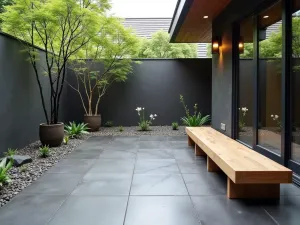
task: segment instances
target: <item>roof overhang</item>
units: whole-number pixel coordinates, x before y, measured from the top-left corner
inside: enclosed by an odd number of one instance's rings
[[[232,0],[178,0],[177,4],[170,27],[169,32],[171,36],[171,42],[180,43],[211,43],[212,33],[212,23],[215,18],[219,15],[230,2]],[[203,18],[206,16],[208,18]]]

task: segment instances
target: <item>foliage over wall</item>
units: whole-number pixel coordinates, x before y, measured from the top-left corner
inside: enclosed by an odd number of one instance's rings
[[[140,44],[140,49],[138,55],[139,58],[197,58],[197,45],[195,44],[179,43],[170,43],[170,36],[167,32],[163,31],[159,31],[153,34],[151,39],[141,39]]]

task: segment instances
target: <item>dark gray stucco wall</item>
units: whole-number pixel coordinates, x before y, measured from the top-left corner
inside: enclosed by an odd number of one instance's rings
[[[231,137],[232,127],[232,80],[232,46],[231,44],[232,40],[232,36],[230,31],[222,33],[222,47],[220,53],[213,55],[212,62],[212,127],[217,130]],[[226,126],[226,131],[221,130],[221,123],[224,123]]]
[[[0,155],[8,149],[6,148],[20,148],[34,141],[38,140],[38,134],[39,124],[45,121],[44,115],[42,110],[40,97],[34,72],[30,63],[26,60],[27,56],[23,53],[21,53],[22,45],[19,41],[6,35],[0,34],[0,94],[1,98],[0,111],[1,128],[0,143]],[[42,85],[44,85],[46,101],[49,97],[49,92],[46,77],[41,77]],[[39,64],[42,65],[42,60]],[[42,50],[40,53],[43,54]]]
[[[247,7],[245,7],[245,1],[237,0],[232,0],[222,13],[213,21],[213,37],[220,37],[222,40],[221,54],[213,55],[212,64],[213,65],[212,72],[212,127],[222,132],[228,136],[232,136],[232,95],[233,85],[232,81],[233,79],[232,42],[232,27],[233,23],[237,22],[243,18],[253,13],[261,8],[276,1],[274,0],[257,0],[247,1]],[[226,123],[226,131],[220,130],[221,123]]]
[[[104,121],[112,120],[116,126],[137,126],[138,118],[135,108],[139,106],[144,107],[148,113],[155,113],[159,115],[153,125],[169,125],[175,121],[180,122],[180,118],[184,115],[184,111],[179,99],[179,95],[182,94],[191,110],[194,103],[198,103],[200,111],[204,114],[211,114],[211,59],[154,59],[141,60],[142,64],[134,65],[134,74],[130,77],[126,83],[116,83],[108,90],[100,105],[100,112]],[[75,91],[68,87],[65,91],[65,106],[67,111],[65,111],[65,120],[73,121],[82,121],[84,113],[80,100]],[[68,81],[74,84],[74,75],[72,71],[68,71]],[[101,64],[97,66],[101,69]]]

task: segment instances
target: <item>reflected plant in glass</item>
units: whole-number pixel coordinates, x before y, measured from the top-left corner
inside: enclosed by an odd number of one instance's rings
[[[279,116],[275,114],[274,116],[272,113],[271,117],[272,119],[276,124],[277,126],[279,131],[281,131],[282,125],[281,126],[281,121]]]
[[[246,125],[245,119],[247,115],[248,110],[249,111],[247,107],[241,107],[243,108],[239,108],[239,129],[240,131],[244,131],[244,129]]]

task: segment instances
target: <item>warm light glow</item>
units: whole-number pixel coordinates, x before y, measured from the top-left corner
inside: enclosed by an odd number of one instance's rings
[[[238,44],[239,52],[241,54],[245,53],[244,52],[244,41],[242,37],[241,36]]]
[[[270,16],[267,15],[263,16],[264,19],[269,18],[269,17]]]
[[[206,19],[209,17],[207,16],[202,17],[205,19]]]
[[[213,43],[213,48],[216,49],[220,46],[219,45],[218,43]]]

